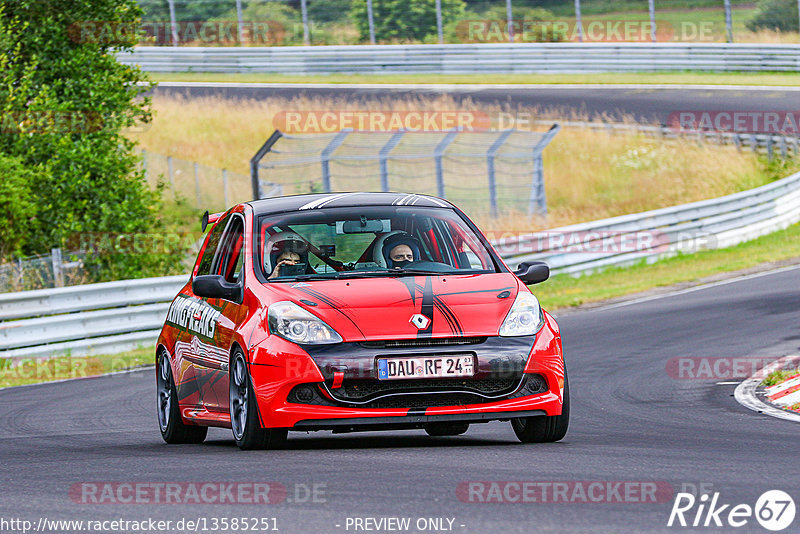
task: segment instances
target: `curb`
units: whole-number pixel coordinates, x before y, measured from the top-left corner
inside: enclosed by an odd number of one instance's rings
[[[781,409],[775,405],[767,403],[761,400],[757,394],[757,390],[763,379],[773,371],[780,368],[790,361],[796,362],[800,357],[800,355],[787,355],[771,363],[749,378],[740,383],[736,388],[734,394],[735,399],[743,406],[753,411],[774,417],[791,421],[800,422],[800,414],[795,413]],[[775,397],[774,390],[772,395],[768,394],[767,399]]]

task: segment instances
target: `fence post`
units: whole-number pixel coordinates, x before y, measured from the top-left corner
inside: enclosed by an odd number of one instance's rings
[[[379,153],[379,161],[381,185],[381,189],[384,193],[389,191],[388,164],[387,160],[391,151],[400,141],[405,132],[401,130],[394,133],[387,143],[382,147]]]
[[[226,210],[230,207],[229,203],[228,190],[228,176],[227,169],[222,169],[223,192],[224,196],[224,201],[225,205],[224,210]]]
[[[62,267],[62,252],[60,248],[52,248],[51,251],[51,260],[53,271],[53,278],[55,287],[64,287],[64,281]]]
[[[554,124],[542,137],[533,149],[533,172],[531,188],[529,200],[528,216],[535,212],[542,216],[547,216],[547,208],[542,155],[543,151],[560,129],[560,125]]]
[[[333,153],[343,142],[346,137],[352,130],[350,129],[345,129],[335,135],[331,141],[323,150],[321,154],[322,179],[324,192],[331,192],[331,187],[329,162]]]
[[[757,138],[755,134],[751,134],[749,140],[750,138],[750,146],[753,153],[756,154],[758,153],[758,149],[759,143]]]
[[[731,8],[730,0],[724,0],[724,5],[726,25],[728,40],[729,43],[733,43],[732,25],[732,21]]]
[[[142,168],[145,180],[148,180],[147,156],[146,150],[142,150]]]
[[[490,212],[492,217],[496,218],[499,215],[495,174],[495,156],[506,140],[514,130],[507,130],[502,132],[491,146],[487,152],[487,160],[488,176],[490,203]]]
[[[654,44],[657,40],[656,35],[655,7],[654,4],[654,0],[648,0],[648,4],[650,17],[651,29],[651,40]]]
[[[444,44],[443,31],[443,24],[442,13],[441,0],[436,0],[435,3],[436,12],[437,28],[438,40],[439,44]],[[800,0],[797,1],[800,2]]]
[[[375,33],[374,20],[373,7],[372,0],[366,0],[367,6],[368,23],[369,27],[370,41],[372,45],[376,43]]]
[[[303,40],[305,45],[310,45],[310,38],[308,18],[307,5],[307,0],[301,0],[301,11],[303,30]]]
[[[437,194],[440,198],[446,198],[443,175],[443,166],[442,161],[443,155],[447,148],[455,138],[458,132],[456,131],[450,131],[436,147],[434,151],[434,156],[436,172]]]
[[[173,160],[171,156],[167,156],[168,171],[168,175],[170,183],[171,188],[173,193],[173,197],[177,196],[176,195],[174,178],[173,171]]]
[[[175,11],[174,0],[168,0],[169,13],[170,17],[170,22],[172,45],[174,46],[178,46],[178,34],[176,20]]]
[[[514,42],[513,13],[512,15],[512,0],[506,0],[506,12],[507,22],[509,37],[509,42],[512,43]]]
[[[243,20],[242,5],[241,0],[236,0],[237,25],[237,32],[239,45],[242,46],[243,42],[243,35],[244,31]]]
[[[263,158],[271,149],[271,148],[283,135],[279,130],[275,130],[273,133],[252,158],[251,157],[250,163],[251,183],[254,201],[262,198],[262,194],[259,173],[260,162]]]
[[[197,205],[198,209],[202,207],[201,191],[199,177],[198,163],[193,161],[193,166],[195,182],[196,189]]]
[[[581,15],[581,11],[580,0],[574,0],[577,33],[579,42],[583,42],[583,32]]]

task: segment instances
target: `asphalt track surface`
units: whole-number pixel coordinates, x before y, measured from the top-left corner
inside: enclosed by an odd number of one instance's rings
[[[154,90],[154,95],[183,95],[191,98],[215,96],[230,99],[252,99],[261,100],[272,97],[291,98],[299,96],[340,98],[345,101],[364,99],[382,99],[394,97],[449,95],[457,101],[471,100],[483,104],[506,104],[567,114],[576,113],[591,119],[605,118],[612,121],[630,117],[639,122],[668,124],[671,113],[686,111],[707,111],[748,112],[771,111],[796,112],[800,107],[800,91],[784,88],[716,88],[707,86],[670,88],[652,87],[523,85],[499,87],[460,86],[456,85],[402,88],[397,86],[339,86],[335,84],[313,87],[285,86],[269,86],[254,84],[235,84],[228,86],[209,84],[183,84],[174,82],[170,84],[162,84]]]
[[[800,269],[790,269],[642,302],[567,314],[560,318],[572,390],[572,422],[565,440],[552,444],[519,444],[508,423],[475,424],[464,437],[430,438],[421,431],[334,435],[328,432],[290,434],[288,450],[240,452],[227,430],[213,429],[204,445],[168,446],[161,441],[155,417],[155,382],[152,370],[101,378],[0,390],[1,519],[12,519],[163,519],[233,517],[276,517],[281,533],[344,533],[347,517],[455,517],[453,532],[476,533],[709,531],[701,528],[666,528],[673,497],[658,503],[587,503],[485,504],[459,501],[455,490],[464,481],[652,481],[670,484],[673,491],[702,484],[720,493],[720,502],[754,505],[759,495],[768,489],[784,489],[800,502],[797,450],[800,425],[755,413],[737,404],[732,395],[735,385],[713,380],[676,379],[667,372],[667,361],[678,356],[710,357],[779,356],[797,351],[800,345]],[[75,504],[67,494],[72,484],[90,481],[145,482],[225,481],[278,481],[289,490],[288,500],[272,505],[211,505]],[[324,484],[324,503],[296,502],[295,484]],[[766,532],[752,519],[737,532]],[[798,531],[799,517],[787,532]]]

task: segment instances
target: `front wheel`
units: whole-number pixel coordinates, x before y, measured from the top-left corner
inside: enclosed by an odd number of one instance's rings
[[[515,433],[519,440],[524,443],[534,443],[553,442],[561,440],[565,435],[569,426],[570,408],[569,384],[565,369],[563,401],[562,414],[555,416],[537,416],[522,418],[516,418],[511,420],[512,426]]]
[[[169,356],[163,349],[159,354],[156,371],[158,422],[162,437],[166,443],[172,444],[189,443],[202,443],[206,438],[208,427],[189,425],[185,424],[181,418],[175,384],[173,378]]]
[[[258,409],[244,354],[239,348],[234,352],[230,369],[230,413],[233,436],[240,449],[244,450],[267,449],[278,449],[285,445],[288,432],[287,428],[262,428],[258,416]]]

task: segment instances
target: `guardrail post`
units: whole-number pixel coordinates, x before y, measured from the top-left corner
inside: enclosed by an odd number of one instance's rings
[[[400,141],[405,132],[406,131],[396,131],[386,144],[381,149],[379,153],[379,161],[381,185],[381,189],[384,193],[389,191],[388,164],[388,157],[391,151]]]
[[[197,207],[200,208],[202,207],[202,203],[201,192],[199,177],[198,163],[193,161],[193,166],[195,182],[196,189]]]
[[[456,131],[451,131],[439,142],[434,151],[434,155],[437,189],[437,195],[441,198],[446,198],[445,193],[445,189],[443,175],[443,164],[442,159],[445,151],[455,138],[458,132]]]
[[[488,176],[490,203],[490,210],[491,216],[496,218],[499,215],[495,174],[495,158],[497,153],[510,135],[515,130],[507,130],[502,132],[491,146],[487,152],[487,160]]]
[[[344,141],[348,134],[352,132],[352,129],[346,129],[336,134],[329,144],[323,150],[321,154],[322,179],[324,192],[331,192],[331,186],[329,162],[333,153]]]

